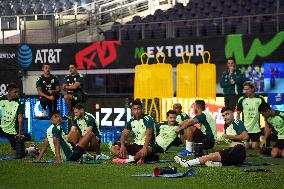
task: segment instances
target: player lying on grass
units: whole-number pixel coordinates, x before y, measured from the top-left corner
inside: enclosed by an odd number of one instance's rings
[[[124,129],[120,140],[120,144],[112,147],[112,152],[117,158],[113,159],[113,163],[120,164],[133,162],[142,163],[144,157],[151,155],[155,146],[154,124],[154,121],[152,117],[143,113],[142,108],[142,104],[140,100],[136,99],[132,104],[132,110],[133,116],[127,124],[125,129]],[[135,138],[133,144],[125,144],[126,139],[131,130],[134,132]]]
[[[23,101],[19,98],[19,88],[16,84],[10,83],[7,88],[8,94],[5,96],[1,96],[0,99],[0,107],[2,115],[0,129],[0,136],[8,139],[12,149],[12,153],[15,154],[17,158],[21,158],[25,156],[27,154],[31,152],[38,156],[37,151],[37,150],[34,145],[32,145],[24,150],[24,135],[22,134],[23,122],[24,109],[24,105]],[[21,152],[16,154],[16,151]],[[21,144],[18,143],[23,143]]]
[[[201,164],[209,164],[212,162],[221,162],[223,166],[224,165],[236,165],[241,164],[245,161],[246,155],[246,151],[244,141],[248,139],[248,134],[246,130],[242,121],[234,119],[233,111],[228,107],[224,107],[221,111],[223,117],[225,122],[227,126],[229,127],[225,128],[225,133],[222,137],[228,142],[229,142],[229,148],[221,150],[217,152],[197,158],[196,158],[192,160],[184,160],[177,156],[174,158],[177,163],[184,167],[193,166]]]
[[[52,151],[56,157],[56,163],[60,164],[64,161],[77,161],[81,158],[89,144],[91,140],[94,136],[94,132],[86,132],[86,133],[78,143],[74,144],[73,149],[71,145],[71,144],[67,142],[66,137],[62,129],[61,124],[62,120],[61,115],[59,110],[54,110],[51,115],[51,121],[52,125],[47,129],[47,137],[44,141],[38,157],[35,162],[41,161],[40,160],[43,156],[49,144],[52,150]]]
[[[195,103],[195,108],[196,116],[192,119],[188,119],[180,123],[180,127],[177,128],[177,132],[180,132],[181,134],[182,139],[184,140],[186,145],[186,149],[178,154],[180,156],[184,157],[192,154],[192,148],[193,142],[196,143],[202,143],[205,150],[213,148],[215,143],[216,127],[215,121],[214,120],[211,115],[210,115],[206,112],[205,111],[205,102],[202,100],[196,100]],[[200,129],[199,129],[193,125],[198,124],[200,125]]]
[[[102,154],[100,150],[100,141],[101,135],[98,124],[97,123],[95,117],[91,114],[87,112],[85,112],[85,109],[83,105],[79,103],[79,104],[75,105],[73,110],[75,118],[72,121],[72,126],[70,131],[67,137],[68,142],[72,144],[76,144],[84,137],[86,133],[91,132],[94,134],[89,144],[89,149],[93,151],[95,151],[95,155],[94,155],[97,160],[104,160],[109,159],[109,156]]]
[[[261,104],[258,109],[265,119],[266,124],[265,127],[265,134],[264,139],[261,146],[266,146],[267,138],[270,136],[272,128],[273,126],[277,133],[278,138],[277,140],[271,151],[271,156],[274,157],[280,157],[284,158],[284,112],[282,111],[273,110],[268,104],[264,102],[264,103]]]

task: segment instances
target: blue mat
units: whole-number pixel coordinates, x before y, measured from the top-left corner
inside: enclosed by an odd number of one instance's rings
[[[1,161],[6,160],[19,160],[14,157],[16,156],[0,156],[0,161],[3,160]],[[31,157],[27,156],[25,157],[19,159],[31,159]]]
[[[159,163],[163,163],[176,162],[173,160],[161,160],[157,161],[146,161],[145,164],[152,164]]]
[[[167,178],[179,178],[191,176],[196,176],[196,174],[194,170],[195,169],[189,169],[187,172],[183,173],[169,174],[165,174],[157,176],[158,177]],[[135,174],[130,176],[137,177],[157,177],[155,176],[153,175],[155,174]]]
[[[244,162],[243,164],[237,165],[235,166],[239,167],[243,167],[258,166],[267,166],[274,165],[276,164],[264,163],[256,163]]]

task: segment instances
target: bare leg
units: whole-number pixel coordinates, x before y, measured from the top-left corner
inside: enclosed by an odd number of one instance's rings
[[[275,158],[281,156],[281,150],[278,148],[273,148],[272,147],[271,156]]]
[[[68,113],[72,113],[72,109],[71,105],[73,105],[71,103],[72,95],[68,94],[65,94],[64,97],[67,107],[68,111]]]
[[[100,155],[101,154],[100,147],[99,138],[97,136],[93,136],[90,143],[90,147],[94,152],[95,150],[96,155]]]
[[[258,149],[259,147],[259,142],[252,142],[251,144],[251,148],[254,149]]]
[[[216,153],[211,153],[208,155],[204,155],[206,156],[199,157],[199,160],[200,164],[204,164],[208,161],[219,162],[221,161],[221,157],[219,152],[214,152]]]
[[[144,157],[138,152],[137,152],[134,157],[134,159],[136,162],[140,160],[140,159]],[[152,151],[151,147],[148,147],[147,150],[147,155],[151,155]]]
[[[67,136],[67,141],[73,145],[71,146],[74,146],[78,143],[81,138],[81,134],[80,134],[79,130],[71,130],[69,134]]]
[[[189,127],[185,129],[184,130],[184,134],[181,136],[183,136],[183,140],[191,141],[192,143],[193,139],[193,134],[196,128],[197,127],[191,127],[193,126]]]
[[[282,157],[283,159],[284,157],[284,148],[281,153]]]
[[[91,140],[94,135],[94,133],[92,132],[87,132],[81,139],[78,143],[77,145],[84,149],[87,149],[89,144]]]
[[[122,159],[126,159],[129,158],[129,154],[127,154],[127,151],[124,157],[121,157],[120,152],[120,146],[113,146],[111,150],[113,155],[117,157]]]

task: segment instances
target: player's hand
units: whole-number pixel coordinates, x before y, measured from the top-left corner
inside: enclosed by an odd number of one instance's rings
[[[65,84],[61,86],[61,90],[65,90],[65,87],[68,85]]]
[[[229,139],[229,136],[227,134],[223,134],[222,137],[225,139]]]
[[[57,159],[56,162],[56,164],[60,165],[61,163],[62,165],[62,160],[61,159]]]
[[[266,147],[267,143],[268,142],[264,139],[261,143],[260,145],[261,149],[262,147]]]
[[[53,96],[49,96],[48,99],[50,100],[54,100],[56,98]]]
[[[126,147],[123,145],[121,145],[119,154],[120,158],[124,158],[123,159],[126,157]]]
[[[52,90],[49,89],[47,92],[50,94],[52,94]]]
[[[232,85],[236,83],[235,82],[232,78],[230,81],[230,82]]]
[[[21,138],[22,139],[26,137],[20,133],[15,136],[17,138]]]
[[[142,157],[148,156],[147,155],[147,149],[148,148],[144,147],[138,152],[141,156]]]

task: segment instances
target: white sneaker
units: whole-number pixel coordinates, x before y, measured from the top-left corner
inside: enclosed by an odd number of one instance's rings
[[[110,157],[106,155],[101,153],[100,155],[96,155],[96,160],[106,160],[110,159]]]
[[[208,161],[204,164],[208,167],[220,167],[223,165],[221,164],[223,163],[219,162]]]
[[[190,165],[186,162],[188,161],[181,159],[179,156],[175,156],[174,159],[176,163],[178,163],[183,167],[189,167]]]

